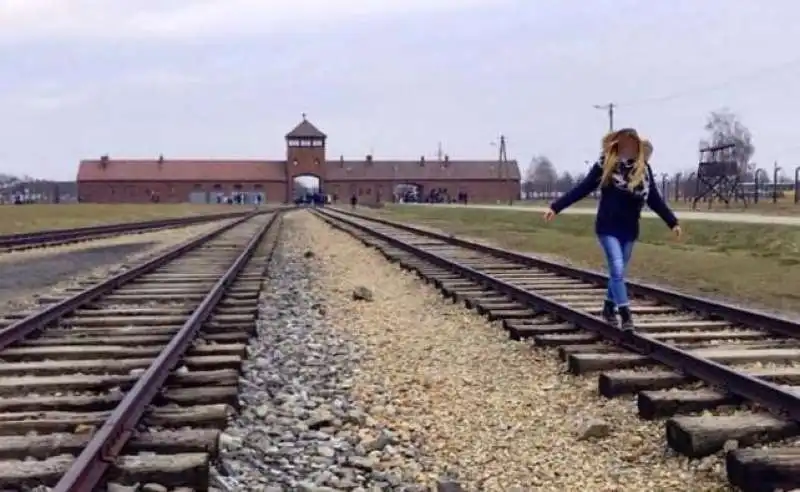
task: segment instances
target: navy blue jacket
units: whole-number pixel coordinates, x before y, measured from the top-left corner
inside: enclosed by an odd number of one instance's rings
[[[678,220],[662,197],[656,185],[652,170],[648,163],[644,179],[631,191],[628,184],[634,166],[632,161],[618,163],[608,183],[600,187],[601,195],[596,217],[595,230],[598,235],[609,235],[617,238],[621,241],[632,241],[638,238],[641,211],[645,203],[671,228],[678,224]],[[551,209],[558,213],[585,197],[598,188],[601,184],[603,157],[592,166],[584,180],[551,204]]]

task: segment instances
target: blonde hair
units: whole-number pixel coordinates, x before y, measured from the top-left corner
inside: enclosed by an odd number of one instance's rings
[[[601,182],[604,185],[609,183],[611,179],[611,175],[617,166],[618,160],[617,148],[620,137],[627,136],[635,139],[638,144],[638,152],[633,171],[628,184],[629,189],[634,190],[644,179],[646,168],[646,162],[652,154],[653,148],[652,144],[647,140],[640,138],[635,129],[630,128],[626,128],[606,134],[602,140],[602,146],[604,158]]]
[[[641,142],[642,147],[643,145],[644,158],[645,162],[649,162],[653,152],[653,146],[652,142],[647,139],[642,139]]]

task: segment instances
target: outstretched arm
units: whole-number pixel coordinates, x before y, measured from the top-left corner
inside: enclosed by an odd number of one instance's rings
[[[649,179],[649,189],[647,199],[647,205],[652,210],[665,222],[667,226],[671,229],[678,225],[678,219],[667,204],[658,190],[652,170],[648,164],[647,171]]]
[[[602,165],[599,163],[595,163],[590,170],[586,177],[569,191],[553,202],[550,207],[555,213],[559,213],[563,210],[587,196],[599,186],[602,175]]]

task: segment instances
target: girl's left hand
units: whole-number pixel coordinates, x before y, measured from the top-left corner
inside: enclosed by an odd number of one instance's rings
[[[673,233],[675,234],[676,238],[680,239],[682,236],[682,230],[680,226],[681,225],[677,225],[672,228]]]

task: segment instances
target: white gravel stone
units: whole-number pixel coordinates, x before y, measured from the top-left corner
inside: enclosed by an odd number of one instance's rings
[[[336,490],[374,491],[383,490],[427,490],[414,482],[423,465],[418,462],[419,452],[407,436],[401,436],[372,417],[367,408],[355,404],[351,399],[352,382],[361,354],[359,348],[344,331],[332,327],[326,316],[327,294],[315,283],[312,259],[305,255],[309,245],[308,235],[295,233],[298,216],[294,214],[286,219],[284,240],[275,255],[263,298],[257,337],[249,345],[249,359],[244,365],[240,397],[242,408],[222,437],[220,462],[212,472],[213,485],[220,490],[292,490],[321,492]]]
[[[345,234],[332,229],[307,213],[296,213],[286,220],[296,247],[303,244],[314,253],[305,260],[312,263],[326,291],[325,320],[336,330],[325,334],[330,351],[347,339],[355,340],[364,350],[350,382],[355,403],[368,410],[371,428],[383,427],[400,439],[407,439],[419,446],[417,481],[449,491],[448,475],[467,490],[506,491],[575,491],[728,491],[718,457],[710,458],[711,466],[678,458],[665,451],[663,424],[638,420],[632,398],[607,400],[597,396],[597,377],[576,377],[566,374],[554,353],[509,340],[501,327],[444,300],[437,292]],[[579,431],[588,422],[603,422],[609,432],[581,441]],[[291,351],[321,342],[304,339],[289,348],[276,339],[275,350]],[[271,324],[276,334],[302,331],[297,323]],[[353,291],[362,286],[373,293],[371,302],[353,299]],[[306,284],[295,281],[294,287],[308,296]],[[283,311],[304,309],[283,305]]]

